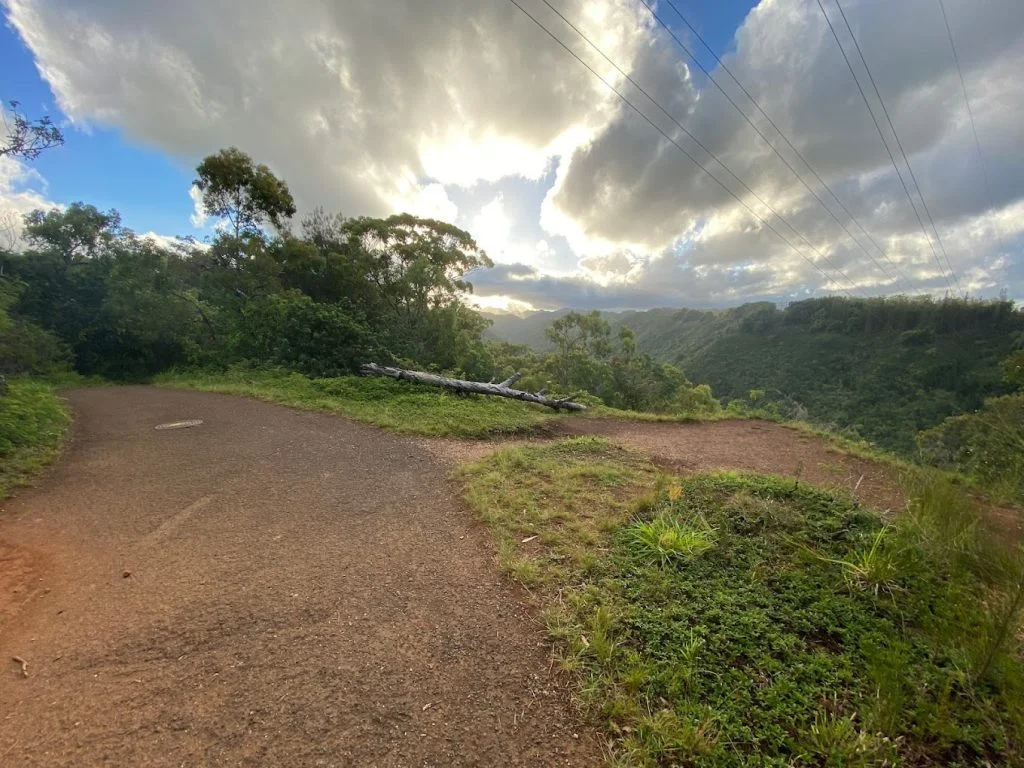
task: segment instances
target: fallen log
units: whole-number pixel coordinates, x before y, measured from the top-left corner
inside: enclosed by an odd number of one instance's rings
[[[513,389],[509,385],[521,378],[521,374],[517,374],[499,383],[492,383],[455,379],[425,372],[382,366],[375,363],[365,363],[359,369],[363,375],[383,376],[446,389],[457,392],[470,393],[501,397],[539,404],[557,410],[584,411],[586,406],[572,401],[575,395],[566,398],[556,399],[547,397],[541,392],[536,393]]]

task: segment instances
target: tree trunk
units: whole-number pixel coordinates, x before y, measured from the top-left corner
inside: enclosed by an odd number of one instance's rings
[[[519,379],[519,373],[502,383],[491,383],[454,379],[430,373],[377,365],[373,362],[361,365],[360,370],[363,375],[377,375],[447,389],[451,391],[496,396],[539,404],[556,410],[584,411],[586,406],[571,401],[574,396],[558,399],[549,398],[540,393],[534,393],[513,389],[507,385]]]

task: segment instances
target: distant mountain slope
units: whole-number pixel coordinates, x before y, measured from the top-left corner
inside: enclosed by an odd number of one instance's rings
[[[553,322],[571,311],[569,308],[552,311],[539,311],[522,316],[506,313],[481,313],[492,322],[492,326],[484,333],[485,338],[527,345],[539,351],[545,351],[551,347],[545,335],[545,329]]]
[[[938,424],[946,415],[978,409],[986,397],[1008,392],[998,365],[1015,348],[1024,346],[1024,314],[1008,302],[932,301],[903,299],[859,300],[828,298],[796,302],[781,310],[767,302],[718,311],[658,310],[605,314],[612,325],[626,324],[636,332],[640,348],[658,359],[678,364],[694,382],[708,383],[723,401],[748,397],[751,390],[763,390],[767,400],[801,403],[812,421],[850,428],[886,448],[906,453],[913,451],[915,432]],[[565,311],[532,315],[492,327],[493,336],[545,349],[544,327]]]

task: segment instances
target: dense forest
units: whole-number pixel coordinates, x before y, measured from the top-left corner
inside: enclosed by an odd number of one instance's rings
[[[1007,394],[1015,388],[999,365],[1016,349],[1024,348],[1024,315],[1009,301],[932,300],[928,298],[850,299],[830,297],[795,302],[781,309],[767,302],[721,311],[661,310],[604,314],[609,326],[631,329],[640,350],[656,359],[677,365],[692,381],[709,384],[715,395],[725,401],[749,399],[752,389],[762,405],[773,404],[788,416],[851,430],[881,446],[906,454],[914,451],[916,434],[953,415],[981,409],[986,398]],[[541,313],[523,318],[496,316],[489,334],[546,350],[551,346],[542,328],[564,313]]]

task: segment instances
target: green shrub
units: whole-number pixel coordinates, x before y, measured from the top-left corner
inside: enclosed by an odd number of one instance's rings
[[[234,347],[237,354],[259,365],[285,367],[310,376],[336,376],[355,372],[360,364],[374,358],[374,341],[369,329],[340,304],[318,303],[296,290],[250,300],[243,308]]]
[[[962,473],[976,480],[979,484],[1000,496],[1024,502],[1024,392],[986,400],[983,408],[977,412],[948,418],[942,424],[918,434],[918,445],[923,460],[933,466]]]
[[[0,395],[0,499],[5,497],[10,488],[25,481],[27,477],[56,455],[70,422],[70,416],[51,387],[46,383],[24,379],[12,379],[7,382],[7,392]]]

